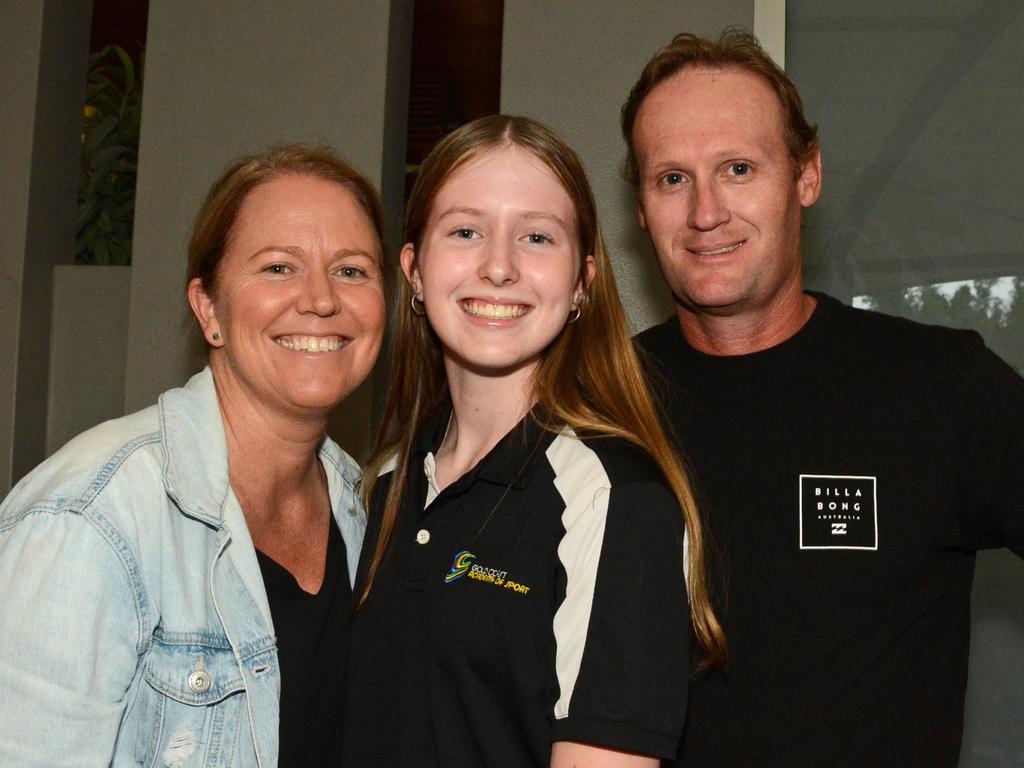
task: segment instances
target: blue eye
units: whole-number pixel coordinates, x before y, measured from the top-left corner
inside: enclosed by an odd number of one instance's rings
[[[356,279],[365,278],[367,274],[364,269],[352,266],[345,266],[340,269],[340,274],[344,277],[350,279]]]
[[[466,228],[457,228],[453,233],[455,237],[462,239],[472,239],[476,234],[472,229]]]
[[[290,271],[288,266],[283,264],[271,264],[265,267],[264,271],[268,272],[272,274],[277,274],[279,275],[286,274]]]
[[[663,182],[667,185],[677,185],[682,183],[685,179],[682,173],[675,172],[667,173],[663,178]]]
[[[530,233],[527,237],[527,241],[532,244],[538,244],[536,245],[545,244],[551,242],[550,238],[543,234],[539,233]]]

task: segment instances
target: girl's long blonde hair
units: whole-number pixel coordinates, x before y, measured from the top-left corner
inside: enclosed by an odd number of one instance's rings
[[[548,430],[567,425],[575,430],[625,439],[647,452],[658,465],[682,508],[688,539],[688,586],[692,624],[697,638],[707,654],[701,666],[725,666],[727,649],[722,629],[712,609],[709,592],[705,534],[686,471],[668,441],[631,340],[598,223],[594,197],[579,157],[552,130],[531,118],[497,115],[476,120],[448,134],[425,160],[407,206],[404,242],[412,243],[418,252],[436,195],[456,170],[486,152],[507,146],[522,148],[544,163],[566,191],[574,205],[580,255],[593,254],[596,269],[577,322],[566,325],[542,356],[534,381],[536,400],[548,415]],[[384,505],[370,511],[380,515],[379,532],[360,604],[366,600],[394,532],[407,481],[414,437],[432,419],[448,395],[440,343],[424,318],[414,317],[411,307],[412,292],[407,281],[400,281],[396,323],[391,353],[391,382],[384,416],[365,476],[364,493],[368,506],[382,468],[392,460],[397,462]]]

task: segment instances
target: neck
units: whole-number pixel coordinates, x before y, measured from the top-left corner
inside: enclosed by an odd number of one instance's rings
[[[677,303],[676,310],[684,337],[692,347],[707,354],[721,356],[732,356],[749,354],[774,347],[792,337],[803,327],[814,311],[816,300],[811,296],[803,293],[798,287],[798,291],[755,311],[737,310],[730,308],[717,313],[698,308],[690,308]]]
[[[317,450],[325,432],[327,417],[318,415],[304,418],[275,411],[237,388],[222,385],[226,378],[217,376],[217,367],[213,367],[221,415],[226,437],[230,481],[247,517],[273,515],[280,511],[294,507],[286,502],[300,497],[318,494],[324,490],[324,482],[317,457]]]
[[[453,408],[452,420],[436,459],[438,483],[442,488],[462,476],[487,455],[490,451],[525,415],[533,405],[533,376],[536,366],[529,366],[502,376],[483,376],[446,361],[446,367]]]

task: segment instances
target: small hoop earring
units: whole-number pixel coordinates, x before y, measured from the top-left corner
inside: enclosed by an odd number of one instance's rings
[[[215,331],[212,335],[212,340],[215,341],[219,341],[222,339],[222,335],[219,331]]]
[[[424,302],[414,295],[411,298],[411,306],[413,314],[419,317],[425,316],[425,306]]]
[[[575,322],[580,318],[581,314],[581,307],[577,305],[574,309],[575,315],[571,311],[568,318],[567,324],[571,324]]]

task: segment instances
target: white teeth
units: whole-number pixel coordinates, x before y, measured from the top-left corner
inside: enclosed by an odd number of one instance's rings
[[[274,339],[276,343],[289,350],[311,352],[317,353],[335,351],[345,346],[347,342],[342,337],[336,336],[324,337],[302,336],[287,336]]]
[[[526,313],[527,307],[520,304],[495,304],[472,300],[463,301],[463,310],[472,317],[481,317],[500,320],[517,318]]]
[[[692,252],[698,255],[703,256],[719,255],[722,254],[732,252],[738,249],[744,243],[739,243],[732,245],[710,250],[693,250]]]

